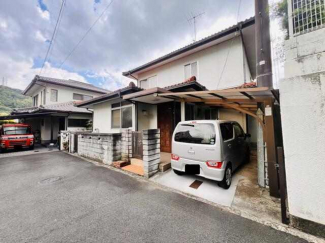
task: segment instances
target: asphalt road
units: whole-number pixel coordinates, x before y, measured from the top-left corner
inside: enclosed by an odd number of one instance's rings
[[[124,174],[103,167],[99,167],[75,157],[59,152],[54,152],[0,159],[0,242],[237,242],[305,242],[300,239],[230,213],[221,211],[214,207],[183,196],[176,193],[162,190],[148,182],[143,182]]]

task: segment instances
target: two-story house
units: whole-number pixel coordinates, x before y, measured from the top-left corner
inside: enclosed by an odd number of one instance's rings
[[[34,133],[36,133],[37,141],[42,144],[54,143],[57,139],[59,131],[64,130],[75,130],[86,129],[92,119],[92,111],[85,108],[80,108],[75,106],[76,103],[95,98],[109,92],[110,91],[89,84],[73,80],[58,79],[39,76],[37,75],[31,82],[23,92],[24,95],[32,97],[33,101],[33,107],[27,108],[18,108],[13,110],[10,116],[12,118],[22,119],[24,123],[30,124]]]
[[[196,103],[182,102],[174,97],[158,97],[157,94],[165,92],[196,91],[224,89],[235,88],[252,82],[255,78],[255,18],[250,18],[224,30],[188,45],[131,70],[122,73],[134,81],[137,87],[132,82],[130,86],[107,95],[80,103],[78,107],[85,107],[94,109],[94,130],[101,132],[119,132],[123,129],[130,128],[135,131],[159,128],[161,132],[161,152],[171,152],[171,138],[174,128],[180,120],[217,119],[226,119],[237,120],[247,130],[256,128],[256,121],[237,111]]]

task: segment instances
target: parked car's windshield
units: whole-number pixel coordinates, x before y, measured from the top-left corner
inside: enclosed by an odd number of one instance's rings
[[[15,135],[30,134],[31,132],[30,133],[30,128],[28,127],[4,127],[3,130],[4,135]]]
[[[213,125],[214,124],[202,123],[194,123],[192,124],[182,124],[178,126],[177,126],[175,134],[175,141],[178,142],[188,143],[203,144],[211,144],[211,145],[215,144],[216,136],[215,129]]]

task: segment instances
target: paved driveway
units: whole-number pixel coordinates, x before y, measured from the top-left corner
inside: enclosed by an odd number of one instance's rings
[[[197,201],[172,192],[162,190],[151,184],[103,167],[98,167],[93,164],[60,152],[54,152],[10,158],[0,158],[0,242],[282,242],[305,242],[298,238],[259,224]]]

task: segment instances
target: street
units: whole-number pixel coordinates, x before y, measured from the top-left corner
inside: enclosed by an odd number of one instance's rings
[[[162,190],[150,182],[141,181],[127,175],[88,162],[61,152],[47,153],[5,158],[0,158],[0,242],[273,242],[306,242],[290,235],[230,213],[222,211],[217,208],[173,192]]]

